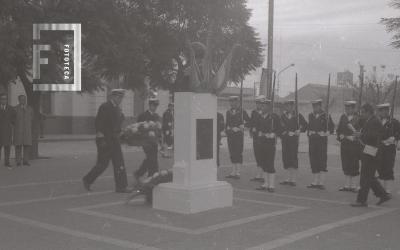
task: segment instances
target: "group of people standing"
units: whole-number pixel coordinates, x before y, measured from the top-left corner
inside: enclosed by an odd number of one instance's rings
[[[11,146],[14,145],[15,151],[15,160],[16,166],[26,165],[26,166],[30,165],[29,161],[30,157],[30,152],[29,150],[32,144],[32,131],[33,111],[31,107],[27,105],[27,100],[25,95],[18,96],[18,105],[14,107],[8,104],[8,96],[5,94],[0,94],[0,157],[3,148],[4,154],[4,166],[11,170],[13,166],[10,161]]]
[[[280,185],[296,186],[296,178],[298,167],[298,157],[299,137],[302,132],[308,135],[310,167],[314,180],[306,187],[314,189],[325,189],[324,183],[327,170],[328,142],[328,136],[335,133],[335,126],[330,115],[323,110],[321,99],[312,101],[312,111],[308,116],[308,122],[296,109],[296,104],[294,100],[284,101],[281,115],[274,113],[272,101],[262,96],[256,98],[256,109],[252,111],[250,117],[245,110],[240,110],[239,97],[233,95],[230,99],[231,108],[227,111],[225,128],[232,167],[231,173],[225,178],[240,179],[240,169],[243,162],[243,144],[245,126],[249,129],[250,135],[253,139],[253,146],[257,167],[257,174],[250,180],[263,183],[255,189],[275,192],[275,159],[277,139],[281,138],[283,167],[288,173],[288,178]],[[353,206],[366,206],[368,192],[371,187],[376,196],[380,198],[378,204],[385,202],[391,198],[390,193],[391,184],[395,178],[393,172],[395,160],[397,142],[400,138],[400,123],[389,115],[390,104],[378,104],[376,114],[373,106],[365,103],[357,113],[355,101],[345,101],[345,112],[341,117],[336,130],[337,139],[340,143],[341,160],[346,184],[338,190],[343,191],[358,192],[357,202]],[[360,188],[356,186],[354,179],[360,174]],[[374,177],[377,170],[383,185]]]

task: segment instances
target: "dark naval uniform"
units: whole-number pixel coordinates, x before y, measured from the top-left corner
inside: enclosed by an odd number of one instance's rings
[[[261,156],[262,152],[260,151],[258,131],[257,129],[257,125],[259,122],[262,116],[262,111],[257,109],[252,111],[250,120],[249,125],[250,132],[252,136],[253,140],[253,148],[256,162],[257,166],[261,166]]]
[[[16,116],[15,111],[12,107],[8,105],[3,105],[5,106],[0,105],[0,156],[1,158],[1,153],[3,146],[4,148],[4,162],[5,166],[9,167],[10,165],[10,148],[12,144],[12,139],[13,129],[15,124]]]
[[[360,130],[360,117],[356,114],[350,116],[345,114],[340,117],[340,120],[336,131],[337,135],[337,139],[340,143],[340,148],[342,167],[344,174],[348,176],[354,177],[359,175],[360,164],[359,163],[360,160],[361,146],[358,140],[354,135],[355,132]]]
[[[360,138],[364,148],[361,154],[361,164],[360,185],[360,189],[358,193],[357,199],[357,203],[362,204],[366,204],[368,196],[369,190],[372,189],[374,193],[377,197],[384,198],[388,196],[386,192],[375,176],[376,171],[379,165],[379,160],[377,156],[368,149],[373,148],[377,149],[381,142],[381,138],[383,137],[384,131],[383,127],[380,121],[376,116],[372,116],[365,122],[362,129]]]
[[[147,172],[148,176],[151,176],[158,171],[159,166],[158,165],[158,140],[157,136],[153,137],[148,137],[144,143],[142,147],[145,154],[145,158],[140,167],[134,174],[136,178],[143,176]],[[148,110],[138,116],[138,122],[151,122],[149,121],[157,122],[161,121],[160,117],[157,113],[153,113]]]
[[[217,150],[217,166],[220,166],[220,155],[219,157],[220,151],[220,146],[222,137],[221,133],[224,131],[225,125],[223,114],[217,112],[217,146],[216,144]]]
[[[169,109],[168,109],[164,112],[162,122],[162,127],[164,139],[164,141],[168,147],[171,147],[173,144],[173,124],[174,120],[173,111]]]
[[[97,163],[83,179],[85,183],[89,186],[96,180],[98,176],[102,174],[108,166],[111,159],[114,170],[114,176],[116,191],[124,191],[127,186],[127,178],[123,155],[121,150],[120,139],[121,127],[124,117],[120,108],[111,101],[102,104],[99,108],[95,121],[96,132],[104,135],[96,138],[97,154]]]
[[[327,172],[327,147],[328,137],[321,133],[328,132],[332,134],[334,131],[334,125],[332,120],[330,116],[327,122],[327,116],[325,112],[322,112],[318,114],[310,113],[309,116],[308,130],[309,142],[309,153],[311,169],[313,174],[317,174],[321,172]],[[326,125],[328,121],[328,126]]]
[[[260,149],[260,165],[264,172],[271,174],[275,173],[274,162],[275,161],[276,143],[277,137],[282,133],[282,127],[280,119],[277,114],[271,113],[273,114],[263,114],[258,121],[256,128],[258,132],[258,141]]]
[[[396,143],[400,138],[400,124],[398,120],[388,118],[390,119],[385,119],[381,121],[383,126],[383,132],[382,141],[378,151],[378,156],[380,160],[380,166],[378,167],[379,179],[386,181],[390,180],[394,180],[394,169],[396,154]],[[390,139],[388,138],[393,138],[390,142],[386,140]]]
[[[282,157],[284,170],[285,169],[293,168],[296,169],[298,168],[298,156],[299,136],[295,134],[296,129],[301,131],[299,132],[305,132],[307,128],[307,123],[304,117],[300,114],[296,117],[295,111],[291,113],[285,112],[281,115],[281,119],[283,130],[281,137],[282,149]]]
[[[231,162],[235,164],[239,164],[243,163],[243,156],[244,130],[240,127],[244,127],[245,123],[249,118],[246,111],[243,109],[243,119],[241,113],[239,109],[231,109],[226,112],[226,130],[228,146]],[[237,129],[239,131],[233,131]]]

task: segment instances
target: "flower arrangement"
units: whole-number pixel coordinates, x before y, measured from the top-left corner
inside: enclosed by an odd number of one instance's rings
[[[157,141],[158,138],[160,134],[161,128],[161,123],[159,122],[150,121],[146,122],[140,122],[131,124],[127,126],[122,130],[121,137],[121,142],[128,145],[133,146],[142,146],[146,141],[153,140]]]

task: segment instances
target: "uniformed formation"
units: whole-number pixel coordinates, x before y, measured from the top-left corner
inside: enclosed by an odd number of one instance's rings
[[[243,162],[243,146],[244,128],[247,127],[253,140],[253,147],[257,168],[255,176],[251,181],[263,183],[255,189],[275,192],[275,158],[277,139],[281,140],[283,166],[287,173],[287,179],[279,184],[290,186],[296,186],[296,175],[298,168],[298,157],[299,137],[302,132],[308,135],[310,168],[314,180],[306,187],[313,189],[324,190],[325,174],[328,170],[327,164],[328,148],[328,136],[335,133],[335,126],[330,115],[323,110],[321,99],[310,102],[313,110],[308,116],[308,121],[296,110],[294,99],[283,102],[283,111],[280,116],[274,113],[272,101],[260,96],[256,98],[256,109],[252,111],[250,118],[245,111],[240,109],[239,98],[235,96],[230,98],[231,107],[226,114],[226,132],[229,151],[232,164],[231,173],[225,178],[240,179],[240,169]],[[400,138],[400,123],[389,115],[390,104],[384,104],[378,105],[376,115],[372,106],[366,103],[357,113],[355,101],[345,101],[345,112],[340,118],[336,131],[337,139],[340,143],[341,161],[344,175],[346,179],[345,184],[339,191],[359,192],[357,202],[352,206],[366,206],[368,191],[371,187],[376,196],[380,198],[379,205],[391,198],[390,191],[394,178],[393,172],[395,160],[397,142]],[[361,174],[359,188],[354,179]],[[375,171],[378,171],[382,185],[375,177]],[[370,151],[377,150],[373,156]]]
[[[231,172],[226,178],[235,179],[240,179],[240,173],[243,162],[243,153],[245,129],[247,127],[253,140],[253,146],[257,167],[256,176],[250,180],[262,183],[256,190],[275,192],[275,160],[276,148],[279,137],[282,145],[282,153],[283,167],[287,172],[287,179],[279,184],[295,187],[296,183],[296,177],[299,166],[298,159],[299,138],[301,133],[307,133],[309,146],[310,169],[314,179],[307,187],[313,189],[324,190],[325,175],[328,170],[327,162],[328,154],[328,136],[335,133],[335,126],[330,115],[322,109],[322,99],[311,101],[312,111],[308,116],[308,122],[297,110],[295,101],[291,100],[285,101],[283,105],[283,111],[281,115],[274,113],[274,103],[263,96],[256,97],[256,109],[252,111],[250,117],[240,106],[239,96],[230,97],[230,108],[226,113],[226,123],[221,113],[217,113],[217,165],[219,165],[219,148],[221,141],[221,133],[225,131],[232,165]],[[337,139],[340,143],[341,161],[346,184],[338,191],[358,192],[357,202],[353,206],[367,206],[367,199],[369,188],[373,189],[375,195],[380,198],[378,205],[391,199],[390,190],[395,177],[393,172],[395,160],[397,143],[400,138],[400,123],[390,115],[390,104],[382,104],[377,106],[377,113],[370,104],[364,104],[357,113],[355,101],[345,101],[345,113],[340,118],[336,130]],[[108,101],[100,106],[96,119],[97,145],[98,155],[96,164],[83,179],[84,187],[89,191],[91,185],[96,179],[107,167],[110,160],[113,162],[116,192],[132,192],[127,187],[127,177],[119,137],[121,130],[121,125],[124,117],[119,106],[124,95],[123,90],[113,90]],[[145,157],[139,169],[134,172],[134,176],[137,181],[144,175],[151,176],[158,172],[158,150],[161,136],[151,134],[142,146]],[[162,119],[162,133],[161,148],[172,149],[173,143],[173,105],[170,104]],[[138,122],[161,122],[161,118],[156,112],[159,103],[157,99],[149,99],[149,109],[138,117]],[[360,175],[360,186],[356,185],[355,178]],[[382,184],[374,177],[377,170]]]

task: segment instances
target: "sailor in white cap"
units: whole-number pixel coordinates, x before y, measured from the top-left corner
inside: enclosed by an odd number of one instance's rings
[[[112,161],[114,171],[115,191],[119,193],[128,193],[133,191],[127,188],[127,178],[124,160],[119,138],[120,138],[121,128],[124,117],[121,110],[120,105],[123,99],[125,90],[121,89],[113,89],[107,102],[103,103],[99,108],[95,122],[96,132],[97,160],[96,164],[83,179],[84,186],[87,191],[91,190],[90,186],[105,170],[108,166],[109,162]]]
[[[260,95],[255,98],[256,108],[252,111],[250,120],[249,125],[250,134],[253,139],[253,148],[256,162],[257,166],[257,170],[254,178],[251,179],[251,181],[255,181],[262,182],[264,181],[263,173],[263,169],[261,167],[261,154],[264,152],[261,152],[259,144],[259,138],[257,129],[257,125],[262,115],[263,103],[266,99],[264,95]]]
[[[278,115],[273,112],[273,108],[272,101],[266,99],[263,103],[263,112],[257,124],[258,137],[260,150],[260,163],[264,173],[264,183],[259,187],[255,189],[260,190],[265,190],[269,192],[275,192],[275,175],[276,171],[274,166],[276,149],[276,144],[277,138],[281,135],[282,127],[280,119]]]
[[[360,157],[361,145],[355,134],[361,130],[361,124],[359,116],[356,112],[356,101],[349,100],[344,102],[345,109],[345,113],[341,115],[336,132],[337,136],[337,139],[340,143],[340,152],[342,167],[346,180],[345,185],[338,190],[340,191],[353,192],[357,192],[357,187],[354,179],[359,175],[360,171],[360,163],[359,165]]]
[[[145,154],[145,158],[142,163],[139,169],[134,172],[134,177],[138,183],[139,182],[139,178],[143,176],[146,172],[148,176],[151,176],[158,171],[159,167],[158,162],[158,147],[159,137],[154,131],[150,131],[148,136],[142,147]],[[156,112],[159,104],[159,100],[155,97],[151,97],[148,101],[149,106],[148,110],[138,116],[137,122],[150,122],[161,123],[161,118]]]
[[[377,114],[384,128],[384,133],[382,139],[381,137],[382,142],[380,148],[379,146],[380,164],[381,164],[378,168],[379,179],[381,180],[386,192],[390,193],[394,180],[394,169],[396,154],[396,149],[398,142],[400,138],[400,124],[398,120],[390,117],[390,103],[385,103],[377,105]]]
[[[282,185],[296,186],[296,178],[298,167],[298,155],[299,137],[301,132],[305,132],[307,128],[307,123],[303,115],[299,113],[296,115],[295,104],[296,106],[295,100],[288,100],[284,102],[284,110],[281,116],[281,120],[283,127],[283,131],[281,136],[282,150],[282,155],[283,165],[284,169],[288,171],[288,179],[280,183]]]
[[[231,108],[226,112],[226,132],[229,152],[231,161],[233,165],[231,173],[225,178],[240,179],[240,169],[243,163],[243,153],[244,135],[245,123],[249,121],[248,115],[246,111],[240,109],[240,100],[238,96],[229,96],[230,104]]]
[[[334,129],[334,124],[330,116],[328,118],[326,113],[322,109],[322,99],[318,99],[311,102],[312,104],[313,112],[309,114],[308,128],[309,146],[309,151],[310,163],[313,176],[313,182],[307,186],[308,188],[325,189],[324,182],[325,172],[327,172],[327,149],[328,137],[329,133],[333,135]]]

